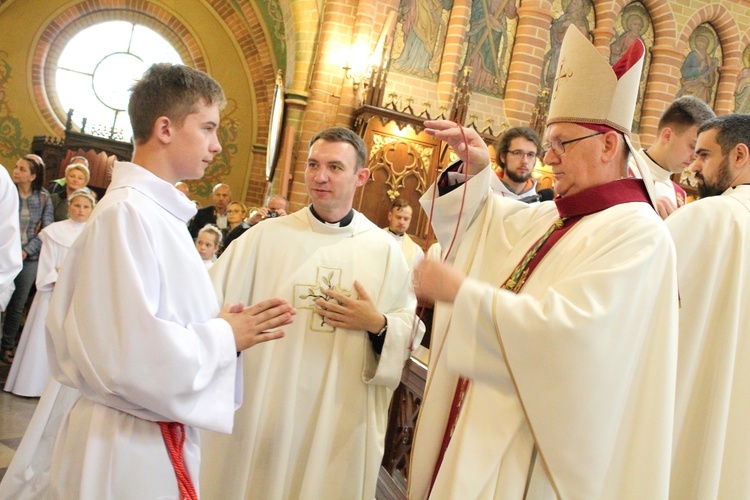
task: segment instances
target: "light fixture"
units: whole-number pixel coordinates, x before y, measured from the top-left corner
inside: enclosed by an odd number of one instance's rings
[[[369,75],[371,68],[371,58],[368,47],[362,43],[358,43],[351,47],[343,69],[345,70],[345,78],[352,80],[353,88],[357,92],[362,83]]]

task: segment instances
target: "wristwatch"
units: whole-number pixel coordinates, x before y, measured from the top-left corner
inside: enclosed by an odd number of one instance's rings
[[[388,316],[383,315],[385,322],[384,326],[376,333],[373,334],[377,336],[377,337],[381,337],[386,334],[388,328],[387,317]]]

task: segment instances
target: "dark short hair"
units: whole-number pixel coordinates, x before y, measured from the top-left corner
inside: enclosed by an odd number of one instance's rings
[[[732,148],[741,143],[744,144],[750,149],[750,114],[727,114],[707,120],[701,124],[698,130],[698,134],[711,130],[717,130],[716,141],[721,147],[722,154],[727,155]]]
[[[210,106],[218,103],[220,110],[225,105],[226,100],[221,87],[215,80],[205,73],[186,66],[167,63],[159,63],[151,66],[131,88],[132,93],[129,100],[128,111],[136,144],[142,144],[148,141],[151,136],[154,124],[159,117],[166,116],[178,126],[182,125],[186,117],[195,112],[200,101]]]
[[[30,164],[31,168],[30,169],[32,174],[36,176],[31,185],[31,190],[36,191],[41,190],[44,185],[45,164],[42,158],[35,154],[27,154],[22,159]]]
[[[321,140],[328,142],[343,142],[351,144],[355,150],[356,158],[355,171],[357,171],[366,165],[367,157],[367,149],[363,139],[356,134],[352,130],[342,127],[332,127],[319,132],[312,137],[308,145],[310,149],[316,141]]]
[[[714,112],[705,102],[698,98],[691,96],[684,96],[674,100],[662,115],[658,124],[658,130],[660,131],[667,127],[671,128],[678,134],[682,134],[688,129],[716,116]]]
[[[510,144],[512,140],[521,137],[535,144],[537,155],[542,151],[541,142],[536,132],[532,129],[528,127],[513,127],[506,130],[501,136],[496,145],[496,159],[499,166],[504,169],[505,165],[501,157],[509,151]]]
[[[409,204],[408,200],[401,196],[398,196],[391,204],[390,210],[398,209],[402,209],[408,207],[412,208],[411,207],[410,202]]]

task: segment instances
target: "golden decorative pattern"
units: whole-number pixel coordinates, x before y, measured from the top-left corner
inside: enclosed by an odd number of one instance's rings
[[[357,293],[351,289],[346,289],[341,286],[341,281],[342,269],[323,266],[318,266],[316,273],[315,282],[307,284],[303,283],[294,285],[294,307],[299,310],[302,309],[307,309],[311,311],[309,325],[309,329],[316,332],[331,333],[336,329],[323,321],[323,317],[315,313],[318,307],[313,300],[321,299],[327,301],[336,300],[323,293],[323,290],[331,290],[345,295],[348,297],[358,297]]]
[[[404,188],[404,180],[413,175],[417,180],[416,190],[421,193],[426,192],[428,174],[435,146],[426,146],[414,141],[398,137],[375,133],[373,137],[373,141],[370,153],[369,168],[373,176],[376,172],[382,171],[388,174],[385,183],[389,188],[387,192],[391,202],[399,196],[399,190]],[[409,162],[405,163],[401,161],[404,157],[409,158]],[[399,148],[405,148],[406,154],[399,152]]]

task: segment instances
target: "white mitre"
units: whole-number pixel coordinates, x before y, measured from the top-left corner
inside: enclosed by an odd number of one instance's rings
[[[622,133],[640,172],[652,203],[655,198],[652,175],[630,140],[631,128],[639,91],[639,87],[645,52],[645,48],[641,40],[636,40],[617,62],[611,68],[608,61],[575,26],[571,25],[567,30],[562,43],[554,86],[548,113],[547,125],[562,122],[579,124],[598,131],[605,131],[609,128]]]

